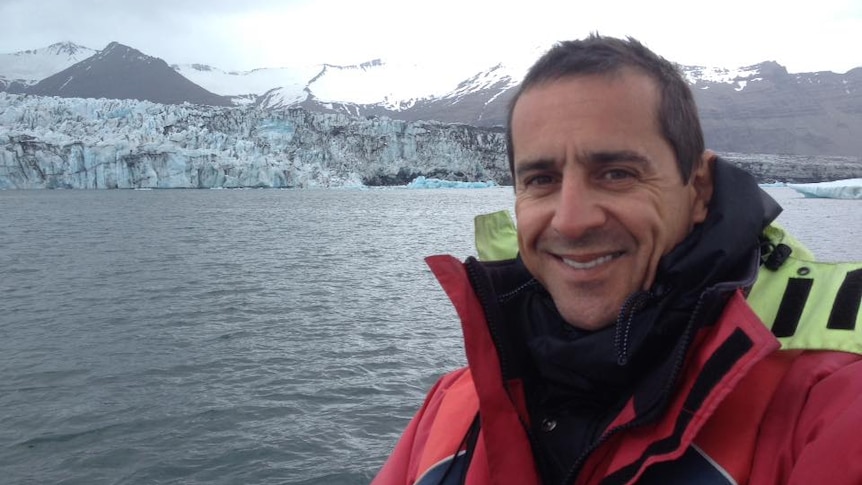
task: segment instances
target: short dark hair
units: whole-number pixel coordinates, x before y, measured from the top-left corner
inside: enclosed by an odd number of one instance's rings
[[[614,74],[626,67],[637,69],[655,80],[659,88],[660,98],[658,109],[658,119],[662,135],[673,149],[683,182],[687,184],[694,169],[699,166],[705,147],[703,134],[695,102],[691,91],[683,76],[675,65],[650,50],[638,41],[630,37],[622,39],[592,34],[584,39],[557,43],[530,68],[509,106],[507,122],[507,151],[510,169],[514,182],[514,150],[512,134],[512,117],[516,103],[523,93],[534,86],[563,78],[585,75]]]

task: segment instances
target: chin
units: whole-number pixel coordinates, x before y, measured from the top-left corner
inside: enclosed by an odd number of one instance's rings
[[[576,328],[587,331],[596,331],[613,325],[616,319],[616,313],[609,316],[604,315],[600,317],[590,318],[584,319],[582,312],[561,312],[561,314],[566,323]],[[571,314],[567,317],[566,313]]]
[[[550,292],[559,313],[568,324],[576,328],[589,331],[595,331],[605,328],[614,324],[627,295],[613,299],[602,297],[608,293],[620,294],[622,292],[609,290],[607,286],[599,285],[592,287],[581,286],[574,287],[568,286]],[[563,302],[562,306],[556,302]]]

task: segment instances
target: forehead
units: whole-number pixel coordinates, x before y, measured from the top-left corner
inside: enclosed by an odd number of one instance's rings
[[[523,91],[513,108],[510,127],[512,148],[516,165],[521,158],[566,158],[567,154],[600,151],[615,151],[622,150],[641,152],[670,147],[662,133],[658,118],[659,92],[657,83],[648,75],[636,70],[625,68],[617,72],[604,74],[569,76],[537,84]]]
[[[585,121],[591,120],[602,121],[616,117],[622,118],[641,117],[641,121],[648,121],[658,127],[658,111],[660,96],[657,82],[649,75],[633,68],[624,68],[607,73],[567,76],[542,82],[525,89],[521,94],[513,108],[511,122],[513,131],[521,124],[535,122],[544,118],[566,114],[570,117],[580,116]]]

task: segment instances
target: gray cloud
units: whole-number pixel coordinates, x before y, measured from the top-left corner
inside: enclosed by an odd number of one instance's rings
[[[70,41],[95,49],[104,48],[109,42],[116,41],[126,44],[172,63],[198,62],[215,64],[235,62],[239,60],[225,55],[231,52],[231,40],[213,31],[213,24],[222,19],[253,9],[264,9],[285,5],[291,2],[266,1],[246,2],[231,0],[188,1],[174,0],[124,1],[97,0],[5,0],[0,3],[0,18],[7,19],[0,34],[0,54],[43,47],[62,41]],[[232,68],[224,65],[218,67]]]
[[[858,0],[818,0],[816,7],[779,0],[723,0],[722,8],[712,10],[706,18],[698,9],[678,9],[684,0],[625,0],[618,2],[561,2],[557,0],[525,0],[505,6],[494,0],[437,0],[433,3],[413,0],[0,0],[0,17],[4,20],[0,35],[0,54],[42,47],[61,41],[72,41],[98,50],[115,40],[172,63],[205,63],[227,70],[245,70],[307,62],[353,63],[377,58],[423,58],[435,55],[447,62],[472,61],[480,57],[504,60],[517,49],[585,35],[593,30],[612,35],[632,35],[675,62],[733,68],[774,59],[793,72],[832,70],[840,72],[862,65],[861,51],[838,47],[862,44],[862,7]],[[733,35],[713,34],[732,25]]]

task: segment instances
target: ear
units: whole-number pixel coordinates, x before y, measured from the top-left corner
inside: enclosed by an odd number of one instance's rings
[[[692,173],[690,183],[694,191],[694,197],[692,209],[692,223],[702,223],[707,218],[709,203],[712,197],[714,186],[713,169],[715,160],[717,156],[712,150],[705,150],[701,157],[701,162],[697,169]]]

